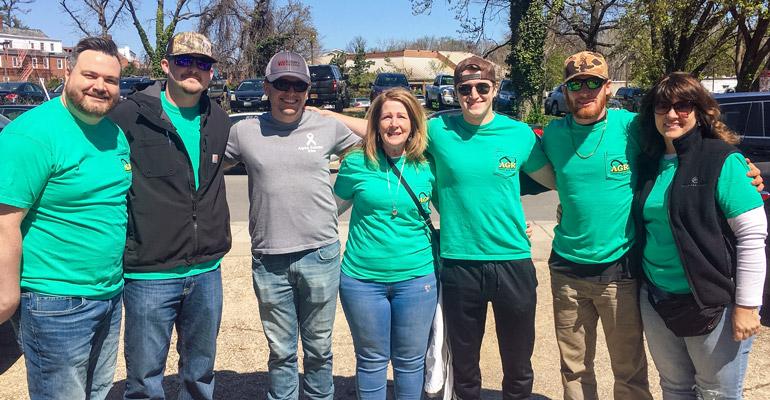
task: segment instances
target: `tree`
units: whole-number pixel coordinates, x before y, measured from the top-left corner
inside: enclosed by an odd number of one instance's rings
[[[28,28],[21,21],[16,14],[26,14],[31,10],[20,8],[26,4],[30,4],[34,2],[34,0],[0,0],[0,12],[3,16],[3,25],[12,28]]]
[[[521,113],[521,107],[524,100],[529,102],[536,114],[540,114],[540,105],[542,101],[542,94],[545,74],[544,67],[544,51],[546,32],[543,28],[546,24],[545,0],[521,0],[511,4],[510,24],[512,35],[512,47],[507,62],[511,69],[510,78],[517,97],[516,112]]]
[[[78,7],[73,7],[71,3],[66,0],[60,0],[59,4],[71,18],[74,22],[76,27],[87,36],[108,36],[110,30],[119,19],[127,0],[82,0],[82,4]],[[94,15],[97,20],[98,29],[94,30],[89,27],[86,21],[90,20]]]
[[[357,36],[352,39],[347,48],[350,52],[354,54],[353,59],[353,65],[347,71],[349,84],[356,96],[363,96],[375,79],[375,74],[368,69],[375,63],[366,59],[366,41],[362,36]]]
[[[736,92],[749,91],[757,80],[760,68],[764,65],[770,53],[770,37],[769,33],[770,23],[770,10],[767,3],[761,4],[757,2],[745,0],[731,1],[728,9],[730,14],[737,24],[738,35],[735,46],[735,67],[737,82]]]
[[[196,13],[189,10],[188,0],[177,0],[173,10],[169,13],[170,19],[167,26],[165,22],[166,17],[165,0],[156,0],[157,4],[155,16],[155,45],[152,44],[144,27],[138,16],[136,4],[138,0],[126,0],[126,6],[139,36],[145,51],[149,57],[152,68],[152,76],[161,78],[164,74],[161,68],[160,63],[164,57],[169,40],[173,37],[177,25],[180,21],[192,19],[200,17],[203,13]]]
[[[586,50],[597,51],[614,46],[615,43],[601,41],[602,37],[609,31],[617,29],[619,20],[632,0],[589,0],[585,1],[565,0],[548,0],[545,5],[557,16],[557,24],[549,25],[559,36],[575,36],[583,42]]]

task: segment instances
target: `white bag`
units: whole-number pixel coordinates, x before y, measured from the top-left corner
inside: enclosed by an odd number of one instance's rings
[[[442,291],[439,285],[437,306],[432,325],[431,333],[428,349],[425,360],[425,380],[424,389],[428,397],[433,398],[437,398],[443,388],[443,400],[452,400],[453,386],[451,359],[451,355],[448,344],[443,311]]]

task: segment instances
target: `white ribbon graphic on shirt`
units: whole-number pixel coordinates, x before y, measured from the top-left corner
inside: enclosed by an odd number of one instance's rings
[[[315,140],[314,139],[314,134],[312,133],[307,133],[306,135],[307,139],[306,146],[310,147],[311,146],[317,146],[317,144]]]

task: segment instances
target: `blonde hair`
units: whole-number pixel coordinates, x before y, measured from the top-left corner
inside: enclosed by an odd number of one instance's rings
[[[421,105],[411,92],[402,88],[393,88],[385,91],[374,99],[366,116],[367,122],[366,133],[362,141],[362,147],[366,158],[373,166],[378,167],[378,152],[382,147],[382,140],[377,128],[385,101],[396,101],[404,105],[410,119],[411,131],[405,146],[405,153],[407,161],[414,162],[420,162],[425,161],[424,152],[427,146],[426,116]]]

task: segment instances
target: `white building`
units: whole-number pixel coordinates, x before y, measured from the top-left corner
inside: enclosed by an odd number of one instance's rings
[[[131,50],[129,46],[118,47],[118,52],[124,57],[125,57],[128,62],[134,62],[137,58],[136,53]]]

